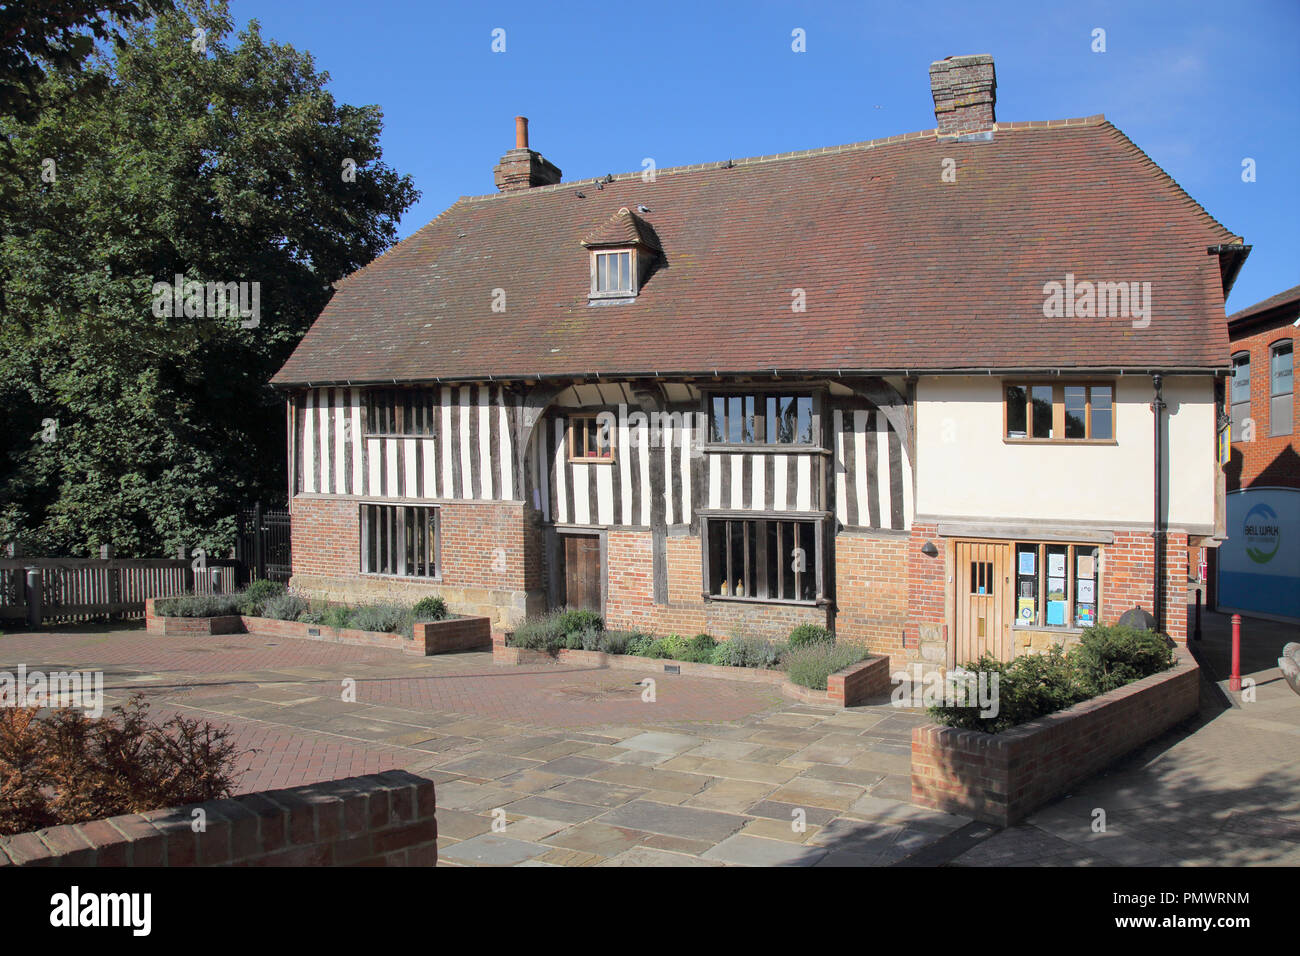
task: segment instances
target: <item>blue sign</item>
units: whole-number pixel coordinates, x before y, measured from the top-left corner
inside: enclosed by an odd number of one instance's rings
[[[1233,492],[1227,496],[1227,539],[1218,550],[1218,604],[1225,609],[1300,620],[1300,489],[1266,488]]]

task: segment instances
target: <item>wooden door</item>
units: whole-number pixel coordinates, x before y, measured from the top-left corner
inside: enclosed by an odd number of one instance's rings
[[[603,585],[601,570],[600,539],[598,535],[564,535],[565,593],[561,603],[570,608],[591,610],[598,614],[603,613],[602,601]]]
[[[1011,625],[1014,615],[1011,586],[1010,548],[1009,544],[968,542],[957,542],[956,547],[956,621],[955,663],[960,666],[977,660],[986,653],[1004,661],[1010,660],[1014,654]]]

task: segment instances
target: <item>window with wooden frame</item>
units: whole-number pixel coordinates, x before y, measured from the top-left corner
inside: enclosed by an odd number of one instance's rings
[[[427,578],[440,578],[440,510],[436,507],[422,507],[362,504],[360,510],[361,569],[362,573]]]
[[[570,415],[567,425],[569,457],[570,462],[599,462],[610,463],[614,462],[613,429],[608,426],[608,419],[602,420],[596,413],[586,415]]]
[[[1229,397],[1232,441],[1241,441],[1246,427],[1245,423],[1251,416],[1250,354],[1246,351],[1232,355],[1232,374],[1229,380]]]
[[[1293,344],[1290,339],[1273,344],[1270,349],[1270,437],[1288,435],[1292,433],[1294,416],[1293,393]]]
[[[1099,547],[1092,545],[1017,543],[1015,547],[1016,616],[1015,625],[1022,627],[1068,627],[1083,628],[1098,623],[1100,602]]]
[[[425,389],[372,389],[367,391],[367,406],[366,429],[367,435],[428,436],[436,434],[436,422],[438,407],[433,390]]]
[[[638,285],[636,270],[638,257],[633,249],[610,249],[591,252],[591,297],[627,297],[637,295]]]
[[[781,517],[707,517],[703,523],[703,540],[705,584],[709,597],[746,599],[760,601],[812,603],[822,598],[825,593],[821,558],[821,522],[817,519],[793,519]]]
[[[816,445],[814,396],[809,394],[761,392],[713,392],[705,395],[709,427],[709,442],[713,444],[766,445]]]
[[[1113,443],[1115,439],[1114,387],[1112,383],[1059,383],[1009,382],[1004,384],[1004,440],[1009,441],[1040,442],[1048,441]]]

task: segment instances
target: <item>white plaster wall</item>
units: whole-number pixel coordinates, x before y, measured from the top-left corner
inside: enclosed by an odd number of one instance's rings
[[[996,376],[937,376],[921,378],[917,386],[917,513],[922,516],[996,518],[1149,525],[1153,515],[1153,448],[1150,376],[1116,377],[1116,445],[1016,444],[1003,441],[1002,379]],[[1167,520],[1170,528],[1209,528],[1214,522],[1215,451],[1213,378],[1209,376],[1165,377],[1163,394],[1168,406]]]

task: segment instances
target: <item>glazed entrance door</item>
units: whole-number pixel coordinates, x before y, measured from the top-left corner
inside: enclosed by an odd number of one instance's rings
[[[1010,627],[1014,612],[1011,597],[1010,545],[995,543],[957,542],[956,547],[956,665],[976,660],[986,653],[1004,661],[1010,660],[1015,654]]]

